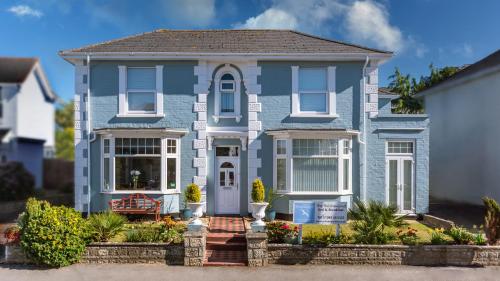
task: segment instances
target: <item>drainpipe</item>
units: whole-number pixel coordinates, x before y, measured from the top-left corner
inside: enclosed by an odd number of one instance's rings
[[[364,201],[366,200],[367,176],[367,132],[366,134],[367,128],[367,120],[366,116],[367,116],[365,108],[366,104],[366,92],[365,94],[366,77],[365,73],[369,62],[369,58],[370,57],[366,56],[365,63],[363,67],[362,78],[363,76],[361,90],[363,99],[362,97],[363,107],[362,105],[363,113],[363,127],[362,131],[363,139],[362,141],[358,136],[358,142],[363,145],[363,161],[362,178],[363,180],[362,189],[360,193],[361,200]]]
[[[90,152],[90,142],[95,140],[95,136],[91,136],[91,125],[90,102],[90,56],[91,55],[87,54],[87,101],[86,106],[87,120],[86,124],[87,130],[87,179],[88,193],[87,216],[89,216],[91,208],[90,206],[91,200],[91,174],[90,163],[91,165],[90,157],[91,153]]]

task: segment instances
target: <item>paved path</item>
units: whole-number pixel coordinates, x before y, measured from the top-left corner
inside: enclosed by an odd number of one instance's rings
[[[195,280],[212,281],[232,280],[245,281],[270,280],[274,281],[283,280],[289,281],[338,280],[346,281],[367,280],[395,280],[399,281],[412,280],[422,281],[427,280],[451,280],[455,281],[466,280],[500,280],[500,267],[474,268],[440,267],[379,266],[270,266],[263,268],[232,267],[190,268],[181,266],[175,267],[169,267],[162,265],[75,265],[60,269],[50,269],[44,270],[0,265],[0,281],[70,281],[93,281],[104,280],[108,281],[143,280],[160,280],[191,281]]]

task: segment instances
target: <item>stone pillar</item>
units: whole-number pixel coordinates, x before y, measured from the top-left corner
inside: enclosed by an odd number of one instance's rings
[[[268,246],[267,241],[267,233],[262,233],[247,231],[246,236],[247,244],[248,266],[252,267],[256,267],[265,266],[268,264],[267,249]]]
[[[204,256],[205,258],[206,242],[206,231],[204,227],[200,230],[196,231],[188,231],[184,233],[184,249],[185,247],[184,264],[186,266],[203,266]]]

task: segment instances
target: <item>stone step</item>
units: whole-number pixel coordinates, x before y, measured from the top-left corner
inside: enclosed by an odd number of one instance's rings
[[[245,266],[247,263],[247,255],[246,251],[236,250],[211,250],[207,249],[205,259],[203,266]]]
[[[207,242],[206,247],[206,249],[213,250],[222,250],[241,251],[246,251],[247,246],[245,242],[238,242],[214,241],[210,241],[212,242]]]
[[[207,243],[214,242],[228,242],[226,243],[233,242],[237,242],[246,243],[246,238],[244,234],[231,234],[223,233],[225,234],[219,233],[208,233],[207,237],[206,238]]]

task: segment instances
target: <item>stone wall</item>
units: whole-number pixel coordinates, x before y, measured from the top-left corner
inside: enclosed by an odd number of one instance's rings
[[[184,233],[184,249],[185,253],[184,260],[184,266],[203,266],[204,256],[205,258],[206,242],[206,231],[203,227],[200,231],[188,231]]]
[[[267,266],[268,256],[267,251],[268,247],[267,238],[267,233],[257,233],[250,231],[246,232],[248,263],[248,266],[252,267]]]
[[[159,243],[91,243],[86,249],[81,259],[80,263],[97,263],[101,264],[106,263],[159,263],[171,265],[182,265],[184,262],[184,247],[182,244],[178,245]]]
[[[438,245],[405,246],[403,245],[339,245],[324,247],[305,245],[268,244],[268,264],[323,264],[378,265],[415,265],[438,266],[483,266],[500,265],[500,247],[496,246]]]

